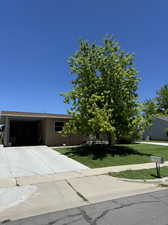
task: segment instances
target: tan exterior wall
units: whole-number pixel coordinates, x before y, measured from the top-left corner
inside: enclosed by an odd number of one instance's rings
[[[40,131],[42,140],[42,144],[45,144],[47,139],[46,140],[47,128],[47,120],[45,119],[46,120],[41,120],[40,123],[40,129],[39,127]]]
[[[2,142],[4,142],[4,146],[9,146],[10,136],[9,137],[10,129],[10,120],[7,116],[5,119],[5,129],[3,133],[3,137],[4,141]]]
[[[88,139],[86,138],[87,137],[74,135],[70,136],[66,136],[62,135],[55,131],[55,122],[58,121],[64,122],[68,120],[64,119],[46,119],[45,122],[46,123],[45,126],[46,131],[45,136],[46,134],[45,143],[46,145],[51,146],[59,146],[64,144],[67,145],[78,145],[83,143]]]

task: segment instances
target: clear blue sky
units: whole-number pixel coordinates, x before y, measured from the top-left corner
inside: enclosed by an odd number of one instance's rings
[[[168,81],[168,31],[167,27],[168,21],[168,0],[159,1],[155,0],[62,0],[7,0],[1,1],[0,12],[0,82],[1,86],[0,105],[0,110],[7,110],[60,113],[65,113],[68,106],[63,103],[63,98],[58,95],[71,89],[70,83],[71,77],[67,62],[68,57],[73,55],[74,51],[78,49],[79,39],[82,38],[93,41],[102,39],[105,34],[114,34],[117,40],[119,40],[123,49],[136,54],[136,67],[140,73],[139,75],[142,79],[138,92],[140,100],[155,96],[155,91]]]

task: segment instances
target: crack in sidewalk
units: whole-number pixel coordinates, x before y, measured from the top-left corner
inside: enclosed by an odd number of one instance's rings
[[[73,192],[74,190],[76,194],[84,201],[90,203],[88,199],[84,197],[86,196],[83,195],[73,187],[73,186],[67,179],[65,180],[67,184],[71,187],[72,190],[73,188]]]

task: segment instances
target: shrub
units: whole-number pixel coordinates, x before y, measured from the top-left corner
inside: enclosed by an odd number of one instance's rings
[[[166,128],[165,130],[167,137],[168,135],[168,128]]]

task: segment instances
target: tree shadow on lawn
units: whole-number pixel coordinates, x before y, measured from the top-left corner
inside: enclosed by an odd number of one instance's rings
[[[92,159],[95,160],[104,160],[102,159],[108,156],[113,156],[111,157],[118,156],[125,156],[132,155],[147,156],[151,156],[151,154],[143,153],[142,153],[138,151],[133,148],[128,147],[124,146],[112,146],[96,144],[94,145],[86,145],[84,146],[71,149],[69,152],[65,153],[65,155],[70,156],[68,155],[83,156],[92,156]]]

